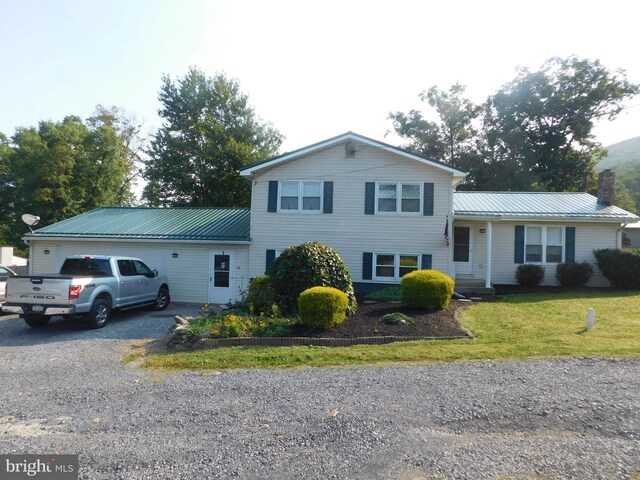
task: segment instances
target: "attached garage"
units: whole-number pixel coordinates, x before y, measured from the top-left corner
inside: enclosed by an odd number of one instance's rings
[[[250,230],[250,209],[206,208],[123,208],[110,207],[97,209],[35,231],[25,236],[30,246],[29,272],[33,274],[56,273],[68,255],[119,255],[138,257],[151,268],[166,273],[169,278],[172,300],[178,302],[211,303],[226,303],[238,300],[248,286]]]

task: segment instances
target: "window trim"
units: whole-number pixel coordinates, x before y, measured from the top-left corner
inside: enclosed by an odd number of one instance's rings
[[[400,270],[400,257],[405,256],[410,256],[417,257],[417,266],[416,270],[422,270],[422,254],[416,253],[394,253],[381,251],[383,252],[372,252],[372,280],[378,281],[395,282],[400,282],[402,278],[399,274]],[[377,263],[378,256],[394,256],[394,277],[378,276],[377,273],[378,261]]]
[[[530,224],[524,224],[524,263],[528,264],[549,265],[557,265],[565,261],[566,239],[566,227],[563,225],[552,225]],[[531,261],[527,259],[528,233],[528,228],[541,228],[541,244],[530,244],[533,245],[541,245],[542,249],[542,261]],[[561,244],[549,244],[547,240],[547,228],[559,228],[561,231]],[[559,246],[561,249],[561,258],[559,262],[551,262],[547,261],[547,246]]]
[[[375,184],[374,213],[377,215],[391,215],[414,216],[419,216],[423,215],[424,195],[424,182],[408,181],[401,181],[397,182],[389,181],[376,181]],[[381,198],[379,195],[380,185],[396,185],[396,208],[395,212],[391,211],[379,211],[379,199]],[[419,208],[416,212],[406,212],[402,211],[402,189],[403,185],[411,185],[418,186],[419,190],[418,204]]]
[[[324,181],[318,180],[295,180],[279,180],[278,183],[277,206],[277,213],[283,213],[322,214],[324,207]],[[297,183],[298,185],[298,192],[297,196],[298,200],[298,209],[282,209],[281,206],[283,183]],[[308,210],[303,209],[304,191],[304,183],[312,184],[311,183],[320,185],[320,191],[319,195],[320,203],[318,209]],[[308,197],[312,199],[317,197]]]

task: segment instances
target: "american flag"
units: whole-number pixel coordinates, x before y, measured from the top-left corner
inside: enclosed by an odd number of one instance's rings
[[[448,246],[450,245],[449,232],[448,222],[448,218],[447,216],[446,220],[444,232],[444,238],[446,246]]]

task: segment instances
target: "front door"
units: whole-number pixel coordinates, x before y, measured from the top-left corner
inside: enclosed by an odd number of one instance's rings
[[[454,226],[454,258],[456,274],[472,274],[472,269],[471,227],[463,226]]]
[[[232,276],[234,260],[234,251],[210,251],[210,276],[209,303],[220,304],[225,304],[233,302],[234,298],[233,289],[233,276]]]

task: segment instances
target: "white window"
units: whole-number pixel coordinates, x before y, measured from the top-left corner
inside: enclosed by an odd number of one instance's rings
[[[281,181],[280,186],[279,205],[280,211],[301,212],[301,211],[310,212],[320,212],[322,208],[322,198],[323,182],[305,181]]]
[[[375,272],[374,270],[374,278],[380,280],[400,280],[406,274],[419,269],[421,259],[420,255],[409,254],[378,253],[374,255]]]
[[[562,263],[563,259],[563,237],[563,227],[555,227],[527,226],[525,236],[525,261],[529,263]]]
[[[414,214],[420,214],[422,203],[422,184],[418,183],[384,183],[380,182],[376,184],[376,197],[377,213]]]

